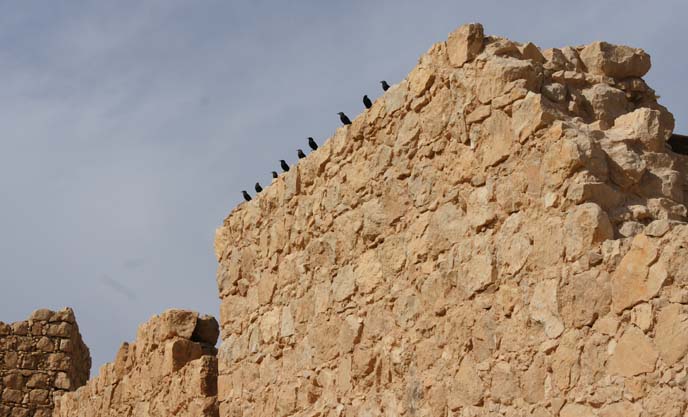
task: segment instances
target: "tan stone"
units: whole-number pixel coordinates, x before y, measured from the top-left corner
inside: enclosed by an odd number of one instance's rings
[[[590,325],[599,317],[605,316],[610,311],[611,295],[609,283],[609,275],[605,273],[601,274],[598,271],[592,270],[573,276],[563,283],[558,293],[558,298],[559,312],[566,326],[570,326],[578,328]],[[592,287],[596,290],[591,291]]]
[[[599,413],[600,417],[640,417],[642,409],[639,405],[624,400],[622,401],[606,405],[601,409]]]
[[[511,127],[510,119],[503,111],[495,110],[489,118],[484,121],[479,148],[483,156],[483,162],[489,166],[495,165],[501,162],[511,154],[515,137]]]
[[[188,339],[190,339],[196,326],[196,324],[198,317],[198,313],[184,310],[171,309],[165,311],[160,317],[159,341],[162,341],[176,336]]]
[[[477,97],[481,103],[486,104],[496,98],[508,93],[508,90],[514,88],[517,82],[524,88],[531,91],[539,91],[540,87],[540,82],[536,68],[530,61],[526,61],[510,57],[494,57],[486,62],[480,73],[481,77],[477,78],[475,87]]]
[[[596,203],[584,203],[572,209],[566,217],[564,227],[566,232],[564,245],[567,259],[576,259],[585,253],[587,249],[594,245],[602,242],[613,237],[613,232],[611,224],[605,212]]]
[[[611,177],[612,181],[617,185],[623,188],[629,188],[639,182],[647,170],[647,165],[640,155],[626,144],[622,142],[604,141],[601,144],[608,157]]]
[[[526,402],[533,404],[537,404],[544,400],[545,396],[545,388],[547,377],[547,366],[545,362],[545,356],[542,354],[537,354],[527,370],[521,379],[523,397]]]
[[[652,309],[652,305],[648,303],[642,303],[635,306],[631,312],[631,322],[635,325],[640,329],[646,332],[652,327],[653,314]]]
[[[654,371],[656,364],[659,355],[652,344],[650,340],[641,330],[634,326],[629,326],[617,344],[614,351],[609,360],[607,366],[610,373],[626,377],[630,377]]]
[[[556,338],[563,332],[564,328],[563,324],[558,315],[557,294],[557,282],[554,280],[549,280],[538,283],[533,292],[530,304],[530,314],[533,319],[543,324],[545,334],[551,338]]]
[[[615,140],[626,141],[636,141],[640,143],[651,152],[662,152],[665,148],[665,143],[673,131],[674,125],[673,120],[667,120],[663,118],[660,111],[643,107],[632,112],[618,116],[614,122],[614,126],[606,133]]]
[[[688,351],[688,313],[684,305],[672,303],[662,308],[657,315],[657,321],[654,339],[655,344],[663,361],[669,366],[673,365],[683,358]]]
[[[512,116],[512,123],[513,129],[519,141],[523,142],[534,133],[552,123],[556,117],[556,113],[545,100],[541,95],[529,92],[524,99],[515,103]]]
[[[619,312],[642,301],[648,301],[657,294],[666,278],[666,272],[660,264],[650,266],[657,256],[657,249],[654,243],[643,234],[638,234],[633,240],[631,250],[625,255],[616,269],[611,275],[612,297],[612,304],[614,311]]]
[[[339,270],[333,281],[332,290],[333,297],[335,301],[343,301],[352,296],[356,288],[356,281],[353,267],[349,266],[345,266]]]
[[[617,117],[623,120],[624,116],[631,108],[631,104],[626,98],[626,94],[621,90],[604,83],[600,83],[582,91],[582,95],[585,97],[591,108],[593,114],[596,120],[601,120],[611,125]]]
[[[583,48],[580,54],[580,58],[584,63],[588,71],[594,74],[599,74],[621,79],[629,77],[641,77],[649,71],[651,65],[650,60],[650,56],[641,49],[624,46],[615,45],[604,42],[595,42]]]
[[[409,92],[417,97],[422,95],[429,89],[433,82],[435,78],[435,76],[431,69],[423,67],[419,67],[412,71],[409,75]]]
[[[476,57],[483,50],[483,28],[481,24],[477,23],[462,25],[455,31],[450,34],[446,44],[449,61],[454,67],[459,67]]]
[[[461,362],[455,377],[455,390],[449,399],[449,405],[450,409],[456,409],[463,405],[477,405],[481,403],[483,398],[484,392],[483,382],[480,378],[475,368],[475,364],[469,357],[465,357]]]
[[[532,60],[539,63],[544,63],[545,59],[540,50],[537,46],[530,42],[528,42],[518,47],[524,59]]]
[[[590,417],[594,416],[592,407],[583,404],[571,403],[567,403],[561,410],[559,414],[560,417]]]

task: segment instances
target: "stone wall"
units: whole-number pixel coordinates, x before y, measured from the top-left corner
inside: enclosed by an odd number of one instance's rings
[[[52,415],[55,398],[67,391],[73,390],[84,384],[89,376],[91,361],[88,348],[83,342],[72,310],[67,308],[57,312],[43,309],[33,312],[28,320],[10,324],[0,323],[0,417],[48,417]]]
[[[480,24],[463,26],[423,55],[415,69],[321,147],[277,179],[252,201],[238,205],[215,234],[223,341],[219,356],[218,397],[220,416],[564,416],[686,416],[688,372],[688,227],[686,223],[686,158],[670,151],[665,144],[675,121],[641,77],[650,69],[650,56],[642,50],[599,42],[584,46],[542,50],[533,45],[485,35]]]
[[[219,330],[217,321],[212,316],[200,316],[194,312],[179,310],[168,310],[139,327],[136,342],[122,344],[114,362],[102,366],[99,375],[74,392],[63,395],[56,405],[54,417],[118,417],[122,416],[143,417],[216,417],[217,365],[215,346]]]

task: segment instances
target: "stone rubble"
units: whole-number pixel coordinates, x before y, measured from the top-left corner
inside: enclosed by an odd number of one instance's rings
[[[206,417],[218,417],[216,396],[217,392],[217,363],[215,346],[219,333],[218,322],[212,316],[200,316],[194,312],[182,310],[168,310],[139,327],[136,341],[132,343],[123,343],[114,361],[102,366],[98,376],[90,379],[86,385],[73,392],[64,394],[56,403],[53,417],[108,417],[133,416],[167,417],[171,416]]]
[[[642,78],[650,68],[650,55],[639,49],[599,42],[585,46],[546,50],[485,34],[478,23],[462,26],[424,54],[410,74],[318,149],[267,187],[259,197],[236,208],[216,232],[217,281],[221,299],[218,399],[220,416],[539,416],[686,416],[688,400],[688,227],[686,223],[687,157],[673,153],[665,144],[674,127],[673,117]]]

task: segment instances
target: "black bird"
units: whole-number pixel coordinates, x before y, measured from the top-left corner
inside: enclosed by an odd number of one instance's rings
[[[301,159],[302,159],[306,157],[306,156],[302,150],[300,149],[297,150],[297,154],[300,160]]]
[[[390,87],[388,83],[384,80],[382,81],[380,81],[380,82],[382,86],[383,91],[387,91]]]
[[[284,161],[286,160],[280,160],[281,167],[285,173],[289,171],[289,165]]]
[[[350,119],[342,112],[338,112],[338,114],[340,117],[341,122],[345,125],[350,125],[351,123]]]
[[[250,201],[252,200],[251,196],[245,191],[242,191],[243,196],[246,201]]]
[[[372,103],[370,99],[369,99],[367,95],[364,95],[363,98],[363,102],[366,108],[369,109],[372,107]]]
[[[312,137],[308,137],[308,141],[309,147],[313,150],[317,150],[318,148],[318,146]]]
[[[272,177],[276,179],[277,177],[278,179],[278,175],[276,171],[272,171]]]
[[[263,189],[259,183],[257,182],[254,187],[256,192],[259,193],[262,191],[263,191]]]
[[[673,152],[685,155],[688,155],[688,136],[681,135],[677,134],[672,134],[672,135],[667,142],[670,146]]]

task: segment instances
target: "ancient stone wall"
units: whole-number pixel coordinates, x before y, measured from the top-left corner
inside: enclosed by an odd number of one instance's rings
[[[28,320],[10,324],[0,323],[0,417],[48,417],[52,415],[55,398],[67,391],[73,390],[84,384],[89,376],[91,361],[88,349],[82,340],[72,309],[67,308],[57,312],[43,309],[33,312]]]
[[[215,345],[219,330],[217,322],[212,316],[200,316],[194,312],[179,310],[168,310],[139,327],[136,342],[122,344],[114,362],[102,366],[99,375],[89,380],[87,384],[74,392],[63,395],[56,405],[54,417],[118,417],[122,416],[143,417],[167,417],[172,416],[187,417],[216,417],[217,366]]]
[[[686,158],[670,151],[664,143],[673,130],[673,119],[641,77],[650,69],[650,57],[643,50],[597,42],[586,46],[541,50],[534,45],[484,35],[481,25],[464,25],[421,57],[417,68],[318,149],[281,176],[253,200],[236,208],[217,231],[216,242],[223,342],[219,354],[218,396],[220,416],[539,416],[686,416],[688,373],[688,227],[686,223]]]

